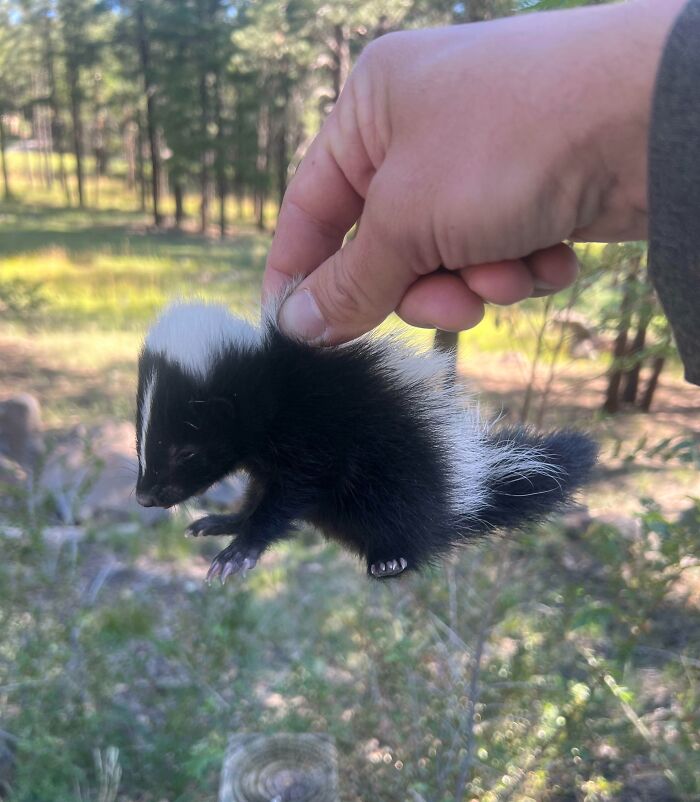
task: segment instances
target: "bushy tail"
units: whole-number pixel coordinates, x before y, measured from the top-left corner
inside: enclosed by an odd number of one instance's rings
[[[580,432],[565,430],[542,436],[525,429],[512,428],[491,433],[490,444],[498,456],[494,463],[501,466],[492,477],[485,509],[480,509],[476,529],[482,532],[499,529],[517,529],[526,524],[536,522],[563,507],[575,491],[588,481],[597,460],[598,447],[591,438]]]

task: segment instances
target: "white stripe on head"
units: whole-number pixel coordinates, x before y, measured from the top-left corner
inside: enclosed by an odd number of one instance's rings
[[[172,304],[160,317],[148,332],[145,343],[146,349],[163,355],[168,361],[179,366],[183,371],[196,378],[205,378],[222,349],[232,345],[249,351],[260,346],[262,339],[260,330],[245,320],[235,316],[223,305],[196,302]]]
[[[139,458],[141,465],[142,472],[146,471],[146,442],[150,421],[153,404],[153,397],[156,378],[155,370],[147,382],[142,403],[141,412],[141,429],[139,441]]]

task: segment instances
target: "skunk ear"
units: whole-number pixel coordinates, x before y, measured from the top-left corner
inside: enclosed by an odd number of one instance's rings
[[[504,528],[516,529],[526,524],[540,520],[565,505],[573,493],[588,480],[597,460],[597,446],[591,438],[579,432],[564,430],[541,437],[525,429],[510,428],[493,433],[489,441],[489,447],[496,450],[494,464],[498,466],[490,481],[486,508],[479,511],[479,529],[485,531]]]

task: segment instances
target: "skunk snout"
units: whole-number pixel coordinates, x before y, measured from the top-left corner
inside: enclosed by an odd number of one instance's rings
[[[139,504],[144,507],[157,507],[168,508],[185,500],[189,496],[181,487],[172,485],[162,486],[158,485],[147,489],[139,489],[137,485],[136,495],[136,499]]]
[[[139,504],[144,507],[148,507],[159,506],[157,497],[152,492],[144,491],[137,491],[136,495],[136,499]]]

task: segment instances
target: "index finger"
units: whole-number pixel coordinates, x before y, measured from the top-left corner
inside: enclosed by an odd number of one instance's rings
[[[301,163],[285,194],[267,261],[263,281],[263,298],[279,293],[294,277],[307,275],[341,248],[346,233],[359,218],[364,201],[341,168],[332,151],[327,130],[322,129]]]

